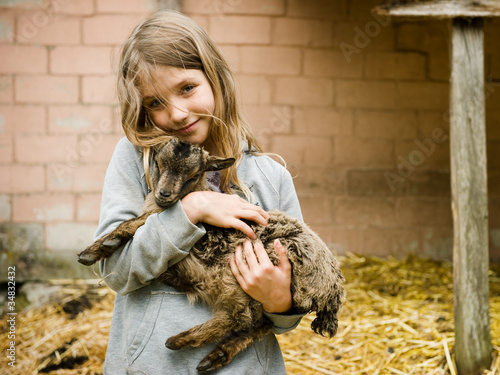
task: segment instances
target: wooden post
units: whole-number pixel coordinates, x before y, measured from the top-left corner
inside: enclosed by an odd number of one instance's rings
[[[454,230],[453,262],[454,277],[455,348],[457,369],[460,375],[479,375],[491,365],[491,339],[489,319],[489,296],[488,273],[489,268],[488,237],[488,210],[487,187],[484,78],[483,45],[483,21],[479,18],[454,18],[451,22],[451,90],[450,95],[451,117],[450,132],[452,203]]]
[[[381,15],[404,17],[414,19],[451,19],[451,36],[450,40],[451,62],[451,82],[450,97],[451,117],[450,130],[452,205],[454,228],[454,248],[453,253],[454,279],[455,349],[457,369],[460,375],[478,375],[491,364],[491,339],[489,319],[489,294],[488,273],[489,267],[486,150],[485,119],[483,24],[482,17],[500,17],[500,1],[496,0],[402,0],[389,2],[376,8],[375,12]]]

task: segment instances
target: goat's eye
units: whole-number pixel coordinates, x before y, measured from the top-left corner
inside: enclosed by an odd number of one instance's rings
[[[198,173],[196,174],[188,180],[188,182],[192,182],[196,180],[200,177],[200,173]]]

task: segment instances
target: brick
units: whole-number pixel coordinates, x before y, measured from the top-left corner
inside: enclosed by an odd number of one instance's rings
[[[110,45],[122,44],[130,34],[135,27],[143,20],[144,15],[103,15],[102,14],[86,18],[82,21],[83,39],[84,44],[101,45]]]
[[[238,44],[269,44],[271,40],[271,19],[266,17],[244,16],[227,16],[220,18],[216,16],[211,16],[209,22],[210,35],[217,43]]]
[[[100,193],[93,193],[89,194],[78,194],[76,205],[77,205],[77,218],[78,222],[90,222],[97,223],[99,220],[100,211],[101,195]]]
[[[0,165],[0,174],[2,178],[0,181],[0,193],[19,193],[42,192],[45,188],[45,175],[44,166],[36,165],[33,166],[13,164],[14,165]]]
[[[500,198],[500,171],[488,171],[488,194],[489,198]]]
[[[322,195],[335,196],[344,195],[345,191],[345,176],[343,172],[338,169],[327,164],[319,164],[315,166],[310,166],[307,168],[302,168],[298,174],[293,173],[295,189],[303,195]]]
[[[79,137],[78,150],[82,163],[103,163],[107,165],[110,160],[116,145],[123,136],[122,134],[109,134],[98,132],[88,133]]]
[[[186,13],[205,14],[218,14],[221,18],[228,14],[251,14],[274,15],[282,15],[285,11],[285,0],[228,0],[182,0],[182,11]]]
[[[74,0],[68,1],[62,0],[64,1],[56,1],[52,3],[56,5],[54,7],[54,11],[56,14],[60,14],[76,16],[86,16],[94,14],[95,10],[94,3],[93,1],[85,0]]]
[[[449,171],[435,170],[422,170],[420,169],[413,174],[407,179],[408,191],[411,196],[433,197],[449,197],[451,194],[451,180]]]
[[[0,194],[0,222],[10,222],[11,218],[11,214],[12,210],[11,205],[11,199],[10,195]]]
[[[440,227],[434,226],[433,227],[422,228],[423,235],[422,246],[420,250],[419,255],[423,257],[440,260],[446,260],[451,261],[453,257],[453,226]]]
[[[334,38],[333,46],[339,46],[347,62],[363,60],[364,54],[373,51],[394,51],[394,41],[396,37],[396,31],[392,26],[388,27],[384,27],[372,19],[367,21],[358,21],[344,22],[340,21],[335,23]]]
[[[428,55],[429,75],[428,73],[430,79],[433,80],[449,81],[451,73],[450,71],[449,54],[445,51],[438,51]]]
[[[499,149],[500,147],[500,141],[496,140],[493,140],[489,141],[488,139],[486,147],[487,155],[486,159],[488,164],[488,168],[491,170],[500,170],[500,153]]]
[[[386,177],[386,170],[378,169],[369,170],[355,169],[353,170],[349,170],[347,174],[347,191],[349,196],[393,196],[391,195],[399,196],[404,195],[406,191],[407,185],[403,184],[394,184],[392,188],[388,183]]]
[[[114,75],[106,76],[87,76],[82,77],[82,102],[88,104],[117,104],[118,100],[116,90],[116,78]]]
[[[0,163],[2,164],[6,163],[10,163],[14,160],[14,156],[13,137],[9,135],[2,135],[0,138]]]
[[[13,196],[13,222],[29,222],[66,221],[70,221],[74,219],[74,210],[75,212],[74,198],[72,194],[52,194],[38,193],[28,195],[26,194]]]
[[[382,166],[391,166],[394,162],[394,144],[391,140],[369,138],[347,137],[337,136],[334,140],[334,165],[341,166]]]
[[[438,111],[432,110],[430,111],[419,111],[417,120],[418,126],[418,136],[424,138],[432,137],[433,132],[437,129],[441,129],[444,134],[443,138],[449,138],[449,111]]]
[[[97,0],[96,3],[97,9],[97,13],[135,13],[133,14],[142,13],[149,13],[157,10],[156,7],[155,2],[148,0]]]
[[[396,106],[396,86],[394,82],[376,81],[365,80],[363,81],[347,81],[339,80],[336,84],[336,89],[339,94],[337,97],[337,105],[342,108],[354,108],[359,109],[363,108],[372,109],[379,109],[383,108],[392,109]]]
[[[322,237],[325,241],[328,240],[328,244],[333,247],[336,252],[340,255],[345,255],[346,253],[357,254],[361,254],[367,250],[361,246],[361,241],[360,230],[357,228],[353,228],[349,226],[332,225],[329,230],[326,237]]]
[[[327,106],[333,104],[334,100],[334,87],[333,82],[328,79],[318,78],[294,77],[284,77],[276,79],[276,89],[274,92],[273,102],[277,104],[304,105]]]
[[[20,103],[55,103],[59,104],[70,103],[76,103],[78,100],[78,79],[75,77],[62,77],[44,75],[40,76],[15,76],[15,100]]]
[[[287,164],[294,165],[311,165],[324,164],[328,165],[331,161],[332,157],[332,142],[329,138],[323,137],[304,136],[282,135],[275,135],[273,138],[271,151],[280,155],[284,158]]]
[[[486,131],[488,139],[493,140],[500,140],[500,126],[496,125],[500,123],[500,112],[495,111],[491,110],[487,110],[486,113]]]
[[[2,58],[0,61],[0,73],[47,73],[47,51],[45,47],[34,46],[8,45],[0,45],[0,55]]]
[[[398,108],[413,109],[442,109],[443,111],[449,108],[449,83],[417,82],[397,82],[397,88],[396,105]]]
[[[237,85],[240,84],[236,91],[238,95],[241,95],[241,102],[244,104],[271,104],[271,99],[272,85],[270,79],[266,77],[255,75],[239,75],[237,81]]]
[[[308,106],[304,107],[295,107],[295,111],[293,113],[294,133],[298,134],[321,135],[327,136],[330,135],[352,135],[354,127],[354,117],[351,111],[347,110],[337,110],[333,108],[325,107],[317,107]]]
[[[417,137],[418,126],[417,115],[412,111],[380,111],[366,110],[364,111],[357,111],[355,119],[355,129],[354,134],[361,137],[390,138],[411,139]]]
[[[11,103],[13,102],[14,92],[13,87],[12,76],[2,75],[0,75],[0,103]]]
[[[11,255],[16,255],[16,258],[21,259],[24,257],[28,260],[32,260],[31,255],[39,253],[45,249],[44,245],[43,224],[39,223],[17,223],[8,222],[0,224],[0,232],[4,238],[0,243],[0,248],[2,252]],[[18,261],[16,264],[22,266],[15,270],[20,271],[27,266],[21,263],[25,262]],[[16,276],[16,279],[19,279],[19,272]]]
[[[410,169],[417,170],[422,170],[426,168],[436,169],[441,168],[448,169],[450,165],[450,155],[449,142],[443,143],[434,143],[434,148],[428,139],[432,140],[432,138],[426,137],[419,138],[409,141],[405,141],[397,142],[395,146],[396,158],[395,163],[407,165],[406,170]],[[412,168],[408,166],[414,166]]]
[[[110,106],[92,105],[72,105],[70,106],[49,106],[49,131],[52,133],[79,133],[83,131],[87,132],[91,131],[104,132],[112,132],[112,111]]]
[[[312,1],[290,0],[287,3],[287,15],[290,16],[302,17],[337,19],[344,18],[347,14],[347,7],[345,1],[340,1],[318,0]]]
[[[80,30],[80,20],[76,18],[71,18],[60,16],[51,16],[46,23],[41,26],[38,26],[36,20],[36,13],[25,13],[19,20],[16,31],[17,40],[21,43],[39,44],[46,45],[56,45],[79,44],[81,39]]]
[[[351,61],[353,62],[348,63],[341,52],[326,50],[306,49],[304,56],[304,71],[305,75],[316,76],[346,78],[361,78],[363,74],[363,67],[361,59]]]
[[[359,226],[392,226],[399,225],[395,217],[397,209],[396,198],[388,197],[389,198],[364,197],[348,198],[342,197],[335,200],[333,211],[333,223],[337,225],[361,227]]]
[[[251,46],[243,46],[241,49],[242,58],[241,65],[242,72],[246,73],[276,75],[296,75],[300,73],[301,69],[301,52],[299,48],[290,47],[266,46],[259,47]]]
[[[307,196],[301,195],[300,198],[301,208],[304,219],[305,222],[312,225],[325,224],[329,224],[331,220],[330,210],[326,209],[331,206],[331,202],[329,196]]]
[[[109,47],[96,47],[82,46],[68,47],[62,46],[51,49],[50,58],[50,72],[58,74],[108,74],[112,73],[111,64],[111,55],[112,49]]]
[[[274,21],[274,26],[272,32],[272,38],[273,44],[282,45],[293,45],[313,47],[328,47],[332,46],[333,28],[333,24],[327,21],[303,19],[281,18],[276,18]]]
[[[219,45],[220,49],[222,52],[227,62],[231,69],[234,73],[237,73],[241,71],[241,65],[240,48],[239,46],[227,45]]]
[[[44,107],[40,105],[0,105],[0,131],[10,134],[24,133],[37,134],[42,134],[46,132],[46,112]]]
[[[426,64],[426,59],[422,54],[406,52],[407,53],[379,52],[374,53],[367,53],[365,56],[365,73],[367,78],[398,79],[407,79],[416,80],[425,78]]]
[[[66,252],[75,254],[83,250],[92,243],[94,233],[96,228],[96,224],[78,223],[50,223],[45,226],[46,245],[47,250],[55,252]]]
[[[7,42],[12,43],[14,40],[14,29],[15,17],[13,12],[3,11],[3,14],[0,14],[0,42]]]
[[[397,29],[396,50],[407,50],[431,52],[438,51],[447,51],[448,47],[448,38],[445,37],[448,33],[447,27],[446,23],[435,20],[431,21],[425,21],[416,23],[408,22],[398,24]],[[436,35],[440,35],[444,37],[435,37]]]
[[[245,108],[246,119],[249,122],[257,137],[263,143],[269,143],[269,142],[274,134],[288,134],[291,132],[293,115],[292,108],[288,106],[253,105],[246,105]]]
[[[108,164],[83,164],[77,166],[74,171],[74,184],[73,189],[77,192],[101,192],[103,187],[104,179]]]
[[[382,257],[393,256],[400,258],[411,254],[420,253],[421,249],[421,238],[419,231],[414,229],[369,227],[362,231],[363,247],[369,255]]]
[[[25,163],[45,163],[57,161],[60,162],[64,162],[73,158],[77,158],[76,149],[76,136],[20,136],[15,139],[15,157],[18,162]]]
[[[399,201],[395,216],[399,226],[441,226],[452,226],[452,221],[451,204],[450,199],[442,198],[419,198],[411,199],[410,198]]]

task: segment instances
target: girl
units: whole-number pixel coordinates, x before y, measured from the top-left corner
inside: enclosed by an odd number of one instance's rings
[[[212,314],[205,304],[190,305],[185,295],[155,280],[161,273],[187,255],[190,249],[204,234],[204,223],[241,230],[252,239],[255,235],[243,219],[266,225],[268,216],[265,210],[280,209],[301,219],[301,212],[290,174],[283,167],[266,156],[258,155],[260,149],[250,128],[241,118],[237,107],[233,77],[228,66],[218,48],[204,31],[190,19],[176,12],[162,10],[135,28],[123,47],[118,78],[118,93],[121,106],[122,125],[126,135],[116,147],[105,178],[99,226],[95,235],[96,239],[114,229],[119,223],[139,215],[148,190],[150,147],[172,136],[203,146],[210,154],[236,158],[235,167],[209,175],[208,180],[213,191],[191,193],[160,214],[152,215],[125,246],[100,264],[101,273],[109,287],[117,292],[104,370],[107,375],[134,374],[197,374],[196,366],[214,346],[171,351],[164,346],[167,338],[208,320]],[[295,328],[302,316],[293,313],[290,289],[291,269],[285,251],[278,240],[274,245],[280,259],[280,266],[273,266],[261,244],[248,242],[236,249],[234,258],[230,262],[233,273],[244,290],[263,305],[266,315],[273,321],[275,334]],[[235,357],[231,363],[218,370],[217,374],[285,374],[284,362],[275,336],[270,334]],[[248,261],[243,262],[243,251]]]

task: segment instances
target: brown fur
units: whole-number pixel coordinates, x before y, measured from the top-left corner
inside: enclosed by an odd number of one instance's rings
[[[245,242],[246,236],[238,230],[221,228],[205,224],[206,235],[195,244],[188,256],[167,270],[159,279],[185,293],[191,301],[200,300],[210,304],[214,314],[211,320],[167,339],[166,345],[169,349],[176,350],[188,346],[198,347],[213,342],[221,343],[198,364],[198,371],[212,371],[230,362],[235,355],[271,331],[273,324],[263,313],[262,305],[243,291],[231,272],[229,260],[237,245]],[[278,238],[286,250],[292,269],[291,289],[294,309],[297,313],[316,312],[316,317],[311,326],[316,333],[333,337],[337,330],[337,316],[341,308],[344,297],[343,278],[337,261],[323,241],[305,224],[279,211],[271,211],[267,227],[248,222],[266,249],[272,262],[277,265],[278,259],[273,243]],[[152,177],[152,191],[146,199],[144,213],[137,218],[122,223],[114,231],[98,240],[79,255],[79,262],[89,265],[106,258],[132,237],[149,215],[162,211],[192,191],[207,190],[205,171],[224,169],[234,163],[234,159],[225,159],[209,156],[202,148],[172,138],[157,151]]]

